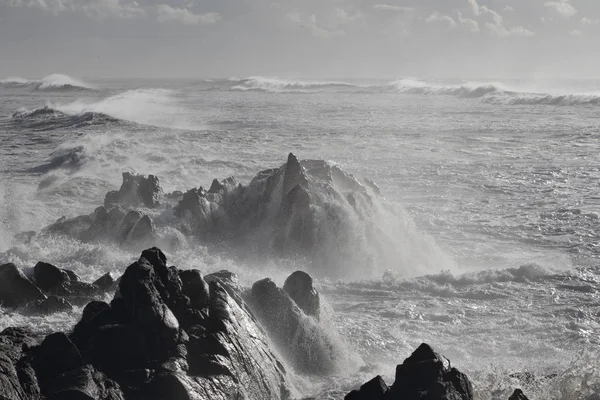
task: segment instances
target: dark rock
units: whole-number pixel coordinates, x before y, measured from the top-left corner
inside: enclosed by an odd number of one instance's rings
[[[473,399],[473,391],[471,383],[466,375],[451,367],[450,361],[436,352],[428,345],[423,342],[403,364],[397,366],[395,381],[388,393],[385,400],[406,399],[421,399],[440,398],[468,400]]]
[[[285,170],[283,186],[283,195],[285,196],[297,185],[306,186],[308,183],[304,169],[298,160],[298,159],[293,153],[289,153],[286,165],[285,166]]]
[[[0,266],[0,301],[3,306],[15,308],[23,306],[30,302],[38,300],[44,300],[45,298],[44,294],[24,275],[22,271],[13,264],[10,263]]]
[[[26,351],[37,343],[37,339],[29,330],[22,328],[8,328],[0,333],[0,398],[5,399],[26,400],[39,398],[40,392],[35,372],[29,363],[25,355]]]
[[[49,400],[124,400],[125,398],[118,384],[110,379],[105,375],[97,371],[89,364],[80,368],[74,369],[55,377],[48,385],[45,391],[45,394]]]
[[[310,275],[302,271],[296,271],[287,278],[284,284],[283,288],[302,310],[308,315],[313,316],[319,320],[320,315],[320,299],[319,294],[313,286],[313,281]]]
[[[515,390],[511,396],[510,395],[509,400],[528,400],[528,399],[522,391],[521,389],[515,389]]]
[[[38,300],[34,302],[29,304],[28,308],[28,312],[44,314],[46,315],[61,312],[68,312],[72,311],[73,307],[70,302],[63,298],[54,295],[50,295],[47,299],[43,300]]]
[[[105,198],[104,204],[106,208],[110,208],[115,205],[131,206],[135,207],[140,206],[144,206],[150,208],[154,208],[158,206],[163,195],[162,187],[160,187],[159,180],[156,176],[150,174],[147,178],[141,175],[134,175],[124,171],[122,184],[119,191],[112,191],[108,193]]]
[[[190,300],[190,306],[199,310],[208,306],[210,297],[209,288],[208,284],[203,278],[202,274],[197,270],[186,270],[184,271],[180,271],[179,275],[181,279],[183,287],[183,292]]]
[[[362,385],[359,390],[354,390],[345,396],[344,400],[382,400],[387,393],[389,389],[382,377],[378,375],[370,381]]]
[[[107,292],[115,289],[117,284],[116,280],[115,280],[110,272],[108,272],[92,283],[101,290],[105,292]]]
[[[39,288],[46,292],[50,291],[57,286],[68,284],[70,284],[71,280],[69,274],[65,271],[51,264],[43,262],[38,262],[34,268],[34,278],[36,283]]]

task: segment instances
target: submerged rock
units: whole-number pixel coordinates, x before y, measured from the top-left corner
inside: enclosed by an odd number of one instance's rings
[[[469,400],[473,399],[473,392],[472,385],[468,377],[456,369],[451,367],[450,361],[435,351],[429,345],[422,343],[403,364],[397,366],[394,384],[388,390],[381,377],[377,377],[363,386],[357,391],[350,392],[344,399],[351,400],[415,400],[438,399]]]

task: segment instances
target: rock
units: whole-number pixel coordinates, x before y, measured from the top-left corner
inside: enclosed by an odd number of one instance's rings
[[[150,208],[154,208],[160,205],[163,194],[162,188],[160,187],[159,180],[156,176],[150,174],[147,178],[141,175],[134,175],[124,171],[122,184],[119,191],[111,191],[105,196],[104,204],[106,208],[110,208],[115,205],[130,206],[136,207],[143,206]]]
[[[456,369],[451,367],[450,361],[436,352],[428,345],[423,342],[403,364],[397,366],[395,381],[385,395],[385,400],[414,400],[437,399],[469,400],[473,399],[473,392],[472,385],[467,376],[463,374]],[[365,389],[373,393],[380,393],[385,390],[385,384],[381,382],[382,378],[378,377],[368,383]],[[348,394],[347,399],[376,399],[384,397],[359,397],[363,389],[362,386],[360,391],[355,391]]]
[[[287,278],[284,284],[283,288],[306,315],[313,316],[318,319],[320,315],[320,299],[319,294],[313,286],[313,281],[310,275],[302,271],[296,271]]]
[[[202,274],[197,270],[187,270],[185,271],[180,271],[179,275],[181,279],[183,287],[183,292],[190,300],[190,306],[199,310],[208,306],[210,298],[209,287],[207,283],[203,278]]]
[[[293,153],[289,153],[287,161],[285,165],[285,170],[283,186],[283,195],[286,196],[296,185],[307,186],[308,183],[304,169],[301,165],[297,157]]]
[[[515,389],[515,390],[511,396],[510,395],[509,400],[528,400],[528,399],[524,394],[521,389]]]
[[[387,393],[389,389],[382,377],[378,375],[370,381],[362,385],[359,390],[354,390],[345,396],[344,400],[375,400],[384,399],[384,397]]]
[[[36,283],[39,288],[46,292],[50,291],[57,286],[68,284],[70,284],[71,280],[69,274],[65,271],[51,264],[43,262],[38,262],[34,268],[34,278]]]
[[[305,315],[287,293],[283,289],[279,289],[271,279],[268,278],[255,282],[247,297],[252,310],[266,330],[278,349],[295,368],[306,373],[317,374],[331,373],[337,366],[336,358],[341,356],[333,338],[329,336],[315,320]]]
[[[28,311],[32,313],[37,313],[47,315],[56,313],[61,312],[71,312],[73,308],[70,302],[58,296],[50,295],[47,299],[43,300],[38,300],[29,304],[28,307]]]
[[[49,384],[45,391],[46,396],[50,400],[126,400],[118,384],[110,379],[104,374],[97,371],[90,365],[85,366],[66,372],[54,378]]]
[[[9,263],[0,266],[0,301],[3,306],[14,308],[23,306],[30,302],[38,300],[45,300],[44,294],[24,275],[22,271],[13,264]]]
[[[113,291],[116,287],[117,283],[110,272],[108,272],[92,283],[101,290],[105,292]]]
[[[40,392],[35,372],[25,356],[27,350],[36,344],[37,340],[29,330],[22,328],[8,328],[0,333],[0,398],[13,400],[26,400],[39,398]]]

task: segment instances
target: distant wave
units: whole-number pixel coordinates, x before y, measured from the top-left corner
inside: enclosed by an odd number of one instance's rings
[[[460,84],[449,84],[431,83],[416,79],[407,78],[395,81],[388,85],[398,92],[404,93],[426,95],[439,95],[454,96],[464,98],[480,98],[484,103],[503,105],[540,105],[563,106],[600,105],[600,93],[568,93],[564,94],[538,93],[511,89],[500,83],[485,83],[471,82]]]
[[[502,84],[496,83],[468,83],[457,85],[448,85],[429,83],[423,81],[407,78],[409,79],[403,79],[390,83],[391,86],[400,92],[407,93],[429,95],[450,95],[467,98],[480,98],[493,93],[501,93],[509,91]]]
[[[9,120],[0,121],[0,125],[12,124],[14,126],[35,130],[50,130],[91,125],[124,124],[124,123],[180,129],[194,129],[186,120],[185,112],[176,103],[171,91],[160,89],[139,89],[128,91],[99,100],[79,100],[65,104],[52,103],[42,107],[31,109],[24,109],[16,111]]]
[[[47,91],[66,90],[91,90],[95,89],[94,86],[64,74],[52,74],[40,79],[28,79],[20,77],[12,77],[0,80],[0,86],[17,87],[30,87],[35,90]]]
[[[90,125],[103,125],[112,122],[118,122],[118,120],[105,114],[92,112],[90,111],[72,114],[67,113],[50,106],[45,106],[29,110],[20,110],[14,113],[9,121],[3,121],[2,125],[9,124],[15,125],[21,128],[42,131],[66,128],[89,126]]]
[[[317,90],[353,88],[361,87],[363,86],[355,84],[339,81],[312,81],[286,80],[277,78],[256,77],[241,78],[230,78],[229,81],[236,83],[231,88],[232,90],[249,91],[280,92],[309,92]]]

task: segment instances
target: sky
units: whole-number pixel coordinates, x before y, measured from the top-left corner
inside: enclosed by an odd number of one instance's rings
[[[0,77],[17,76],[37,79],[56,72],[79,77],[141,77],[237,77],[254,75],[288,77],[357,77],[392,78],[405,76],[472,79],[517,77],[524,78],[600,78],[600,0],[207,0],[0,0]]]

